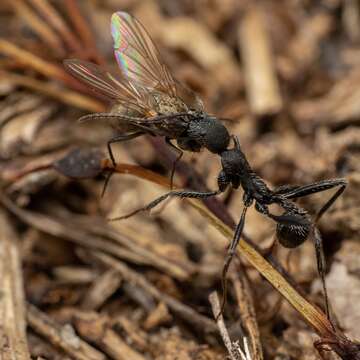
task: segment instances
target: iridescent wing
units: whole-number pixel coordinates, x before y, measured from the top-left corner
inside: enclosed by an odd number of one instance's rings
[[[138,20],[126,12],[117,12],[112,15],[111,22],[111,31],[114,42],[114,51],[116,59],[123,75],[130,79],[130,81],[134,81],[148,88],[157,90],[165,93],[172,97],[176,97],[182,99],[189,107],[199,110],[203,109],[202,103],[195,93],[188,89],[174,79],[169,70],[162,60],[159,51],[146,30]]]
[[[92,63],[77,59],[68,59],[64,61],[64,65],[71,74],[91,87],[91,89],[113,100],[127,108],[135,111],[141,114],[148,114],[152,112],[148,91],[141,86],[137,84],[125,77],[117,78],[109,72]]]
[[[80,122],[91,121],[104,121],[121,132],[128,132],[141,131],[152,134],[152,135],[165,136],[172,138],[176,138],[185,132],[187,130],[191,115],[187,113],[179,113],[164,115],[155,115],[154,117],[142,118],[134,116],[128,116],[123,114],[111,113],[98,113],[82,116],[79,120]]]

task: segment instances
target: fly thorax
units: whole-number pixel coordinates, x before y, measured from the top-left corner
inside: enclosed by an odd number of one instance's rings
[[[152,104],[151,104],[155,111],[160,114],[173,114],[181,112],[185,112],[189,110],[188,109],[187,107],[180,98],[176,98],[160,92],[154,92],[152,95],[152,101],[151,99]]]
[[[111,108],[109,112],[112,114],[123,115],[131,117],[143,117],[144,115],[139,111],[137,111],[128,107],[125,105],[117,103],[114,103]]]
[[[188,132],[188,136],[194,139],[198,142],[204,147],[213,153],[219,154],[226,150],[229,144],[230,140],[230,136],[227,130],[220,121],[218,121],[215,117],[211,117],[203,114],[199,118],[190,122]]]

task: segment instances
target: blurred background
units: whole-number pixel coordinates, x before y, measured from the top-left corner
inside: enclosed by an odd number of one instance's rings
[[[284,184],[304,184],[328,178],[345,177],[349,183],[346,191],[319,223],[328,263],[327,284],[334,318],[350,338],[359,339],[360,265],[359,219],[360,215],[360,2],[355,0],[282,1],[208,0],[189,1],[163,0],[62,0],[2,0],[0,4],[0,196],[0,283],[12,305],[2,308],[4,314],[12,309],[21,326],[24,307],[28,308],[26,337],[31,356],[48,359],[80,358],[93,359],[224,359],[226,350],[214,333],[211,308],[207,298],[210,292],[220,289],[220,279],[227,241],[204,218],[184,201],[172,200],[162,210],[109,224],[106,218],[124,214],[145,204],[164,192],[164,188],[133,176],[113,175],[104,198],[100,197],[104,176],[82,180],[69,179],[51,168],[52,164],[76,148],[97,147],[106,152],[106,143],[113,133],[110,128],[99,122],[76,122],[81,115],[109,110],[109,104],[67,73],[61,64],[65,58],[77,58],[97,63],[117,73],[110,32],[110,17],[115,10],[127,11],[139,19],[151,35],[173,75],[200,95],[208,112],[222,118],[230,133],[237,135],[252,167],[271,188]],[[245,260],[233,267],[225,316],[232,340],[248,336],[253,342],[254,359],[321,359],[313,344],[316,336],[300,317]],[[290,252],[277,246],[273,255],[286,269],[310,301],[322,307],[323,301],[312,241]],[[140,165],[168,178],[175,154],[165,146],[163,139],[142,137],[113,147],[118,162]],[[215,189],[220,165],[218,157],[206,151],[185,154],[175,178],[180,187]],[[274,239],[275,225],[251,209],[248,214],[244,232],[262,249],[269,247]],[[238,221],[242,207],[242,190],[226,192],[219,197],[227,217]],[[313,215],[332,194],[319,193],[298,202]],[[244,291],[252,297],[245,309],[240,296]],[[254,309],[250,316],[253,332],[250,336],[245,312]],[[62,336],[75,342],[78,350],[74,353]],[[9,284],[20,284],[23,280],[25,293]],[[239,271],[245,275],[246,285],[239,278]],[[58,339],[48,335],[57,329]],[[327,353],[327,359],[336,359],[335,355]],[[9,319],[1,314],[4,325]]]

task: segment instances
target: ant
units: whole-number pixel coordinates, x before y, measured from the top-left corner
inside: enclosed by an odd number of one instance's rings
[[[154,200],[147,205],[124,216],[113,218],[112,221],[125,219],[143,211],[149,211],[170,197],[191,198],[203,199],[223,193],[230,186],[234,189],[242,188],[244,192],[243,199],[243,209],[238,223],[235,229],[234,236],[229,246],[222,272],[222,282],[223,296],[220,314],[223,312],[226,301],[226,276],[231,262],[234,256],[244,228],[247,210],[254,204],[255,210],[276,222],[276,235],[280,244],[287,248],[295,248],[301,245],[311,236],[314,240],[317,262],[317,268],[321,278],[325,300],[326,315],[329,319],[329,308],[327,292],[325,281],[326,263],[324,255],[322,238],[316,225],[320,218],[344,191],[348,182],[342,178],[328,179],[301,186],[291,185],[284,185],[271,190],[260,177],[254,172],[241,148],[240,143],[237,137],[226,134],[222,140],[225,145],[227,138],[232,138],[235,147],[228,149],[227,145],[218,153],[221,159],[222,169],[218,175],[218,191],[203,192],[186,190],[173,190],[163,195]],[[304,209],[295,204],[292,200],[334,188],[339,188],[321,208],[313,221]],[[280,216],[269,212],[269,205],[277,204],[284,210]],[[214,137],[208,136],[206,147],[212,147],[214,142],[219,143],[219,136]]]

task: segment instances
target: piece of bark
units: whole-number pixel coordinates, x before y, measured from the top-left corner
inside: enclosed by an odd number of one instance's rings
[[[5,214],[4,211],[0,210],[0,354],[1,359],[21,360],[30,359],[30,355],[27,342],[23,285],[22,270],[17,237],[10,225],[9,220]]]
[[[96,222],[89,216],[80,216],[75,219],[78,224],[77,229],[80,225],[86,227],[88,223],[92,221],[91,233],[110,239],[124,247],[140,258],[143,258],[143,263],[150,265],[171,276],[177,279],[182,280],[188,279],[192,273],[194,273],[196,269],[194,265],[189,261],[175,262],[165,256],[162,256],[151,249],[147,248],[139,243],[140,234],[134,229],[126,225],[122,225],[121,232],[116,230],[110,225],[104,222]]]
[[[299,122],[307,122],[324,125],[331,127],[337,127],[344,126],[350,123],[358,124],[360,112],[359,108],[360,94],[359,86],[360,82],[360,68],[357,66],[352,69],[345,74],[330,88],[329,92],[320,98],[295,102],[292,107],[292,112]]]
[[[143,326],[145,330],[151,330],[160,325],[165,324],[171,321],[172,317],[168,310],[168,307],[162,302],[160,302],[156,308],[151,312],[144,322]]]
[[[1,153],[9,156],[18,153],[21,148],[34,142],[39,130],[43,125],[55,112],[58,108],[53,104],[45,104],[38,106],[34,109],[16,115],[2,127],[1,140]]]
[[[65,56],[66,53],[63,45],[62,40],[59,36],[58,32],[53,29],[35,12],[27,5],[25,1],[18,0],[14,0],[9,2],[14,8],[19,18],[30,27],[45,44],[55,52],[59,56]]]
[[[99,251],[97,252],[91,252],[91,256],[102,263],[115,269],[121,273],[125,280],[142,288],[157,300],[162,301],[171,309],[173,313],[180,317],[185,321],[194,326],[196,329],[205,333],[215,333],[217,330],[215,323],[210,319],[196,312],[196,311],[172,297],[166,294],[162,293],[144,277],[139,273],[132,270],[122,262],[119,261]]]
[[[299,30],[287,46],[286,57],[281,59],[278,62],[279,71],[284,78],[294,81],[304,76],[305,72],[309,71],[313,64],[320,57],[322,44],[334,27],[334,18],[326,12],[317,12],[317,13],[304,19],[299,27]]]
[[[97,278],[93,283],[85,295],[82,303],[82,307],[87,310],[95,310],[102,306],[107,299],[118,289],[121,283],[121,277],[118,271],[111,269],[106,271]]]
[[[27,318],[30,325],[34,331],[49,340],[54,346],[62,349],[68,355],[77,360],[105,360],[105,356],[76,335],[73,328],[68,324],[61,326],[53,321],[49,316],[42,312],[30,303],[27,308]]]
[[[272,51],[265,24],[265,17],[260,7],[252,6],[246,13],[239,26],[239,42],[244,68],[244,73],[246,89],[251,111],[257,116],[271,115],[277,113],[282,109],[283,103],[275,70]]]
[[[7,81],[14,85],[24,87],[28,89],[32,92],[35,91],[48,97],[55,99],[64,104],[76,107],[83,110],[98,112],[104,111],[105,107],[102,102],[96,100],[92,97],[87,96],[71,90],[67,88],[60,88],[51,82],[48,81],[38,80],[28,76],[22,75],[12,72],[1,71],[2,80]],[[1,40],[0,42],[0,54],[1,52]]]
[[[59,266],[53,269],[52,272],[56,279],[58,283],[73,284],[79,284],[77,285],[85,284],[89,284],[95,281],[97,275],[95,271],[89,267],[79,266],[73,266],[67,265],[65,266]]]
[[[151,30],[152,37],[157,38],[165,45],[170,48],[182,51],[187,54],[193,59],[203,68],[207,70],[216,81],[214,83],[225,89],[234,91],[234,89],[239,90],[242,86],[242,78],[240,69],[236,60],[230,48],[225,43],[218,40],[202,22],[188,16],[164,17],[158,3],[153,1],[144,1],[139,4],[136,13],[137,17],[141,20],[145,27]]]
[[[122,333],[126,334],[127,337],[131,343],[135,345],[138,350],[145,351],[148,346],[148,334],[138,327],[137,323],[122,315],[115,319],[113,325],[120,328]]]
[[[85,231],[76,227],[72,227],[70,221],[66,222],[65,220],[53,218],[49,216],[42,214],[21,209],[13,203],[4,195],[0,194],[0,202],[23,221],[33,227],[48,234],[74,242],[76,244],[89,248],[104,250],[118,257],[137,263],[143,263],[143,258],[132,252],[102,238],[90,235]]]
[[[96,313],[78,313],[75,318],[75,323],[78,333],[85,338],[94,343],[113,359],[122,360],[144,360],[145,358],[139,353],[126,344],[116,332],[109,327],[109,319],[104,316],[101,316]]]
[[[60,349],[56,348],[45,339],[33,332],[29,330],[28,335],[29,348],[31,349],[31,355],[34,359],[39,360],[49,360],[47,359],[56,360],[71,360],[71,358],[67,355]]]
[[[355,42],[358,42],[360,38],[360,3],[356,0],[349,0],[344,3],[344,7],[342,16],[342,20],[344,29],[351,40]]]
[[[4,100],[2,102],[2,108],[0,114],[0,126],[2,126],[12,119],[15,116],[22,113],[35,110],[44,100],[39,96],[34,94],[26,93],[25,97],[23,93],[21,96],[15,92],[14,94],[9,96]]]

